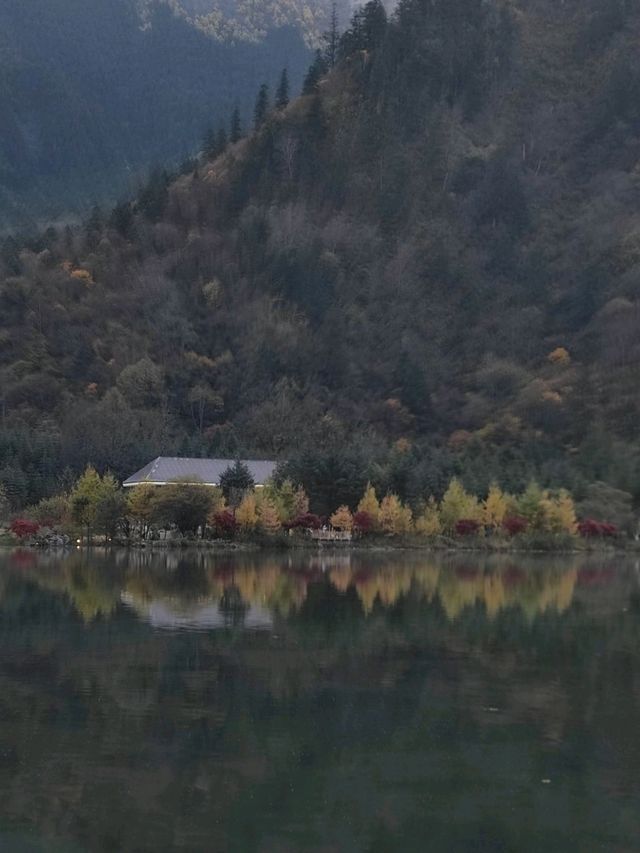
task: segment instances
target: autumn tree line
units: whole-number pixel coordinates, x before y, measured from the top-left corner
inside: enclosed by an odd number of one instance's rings
[[[256,487],[246,466],[238,460],[223,473],[219,487],[177,480],[163,487],[145,483],[124,490],[112,474],[101,475],[90,465],[68,492],[47,499],[8,520],[10,533],[19,540],[31,539],[51,531],[77,536],[90,544],[96,539],[107,542],[145,541],[172,538],[228,539],[304,535],[321,528],[339,531],[355,538],[419,538],[430,542],[479,539],[518,540],[534,545],[545,539],[559,545],[573,537],[610,540],[634,531],[624,531],[611,521],[580,516],[568,490],[549,491],[532,481],[523,492],[511,495],[494,482],[484,497],[471,494],[457,477],[453,477],[439,500],[432,495],[410,504],[391,491],[379,497],[370,481],[357,501],[339,505],[325,517],[310,510],[314,502],[303,486],[282,475],[282,470],[263,486]],[[7,515],[8,503],[0,492],[0,515]]]

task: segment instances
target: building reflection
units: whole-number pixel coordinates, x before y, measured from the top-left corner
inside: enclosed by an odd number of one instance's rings
[[[610,585],[616,578],[614,567],[591,563],[582,565],[574,559],[551,559],[536,563],[524,559],[408,557],[394,559],[366,558],[360,555],[291,555],[276,557],[252,556],[213,557],[206,553],[186,554],[178,552],[133,552],[123,557],[123,552],[89,554],[78,552],[65,556],[16,551],[9,560],[11,569],[48,590],[64,593],[85,622],[108,617],[122,606],[156,629],[214,630],[240,626],[252,630],[272,630],[275,618],[283,619],[302,611],[313,586],[326,585],[338,596],[355,597],[364,618],[381,609],[391,609],[404,600],[439,609],[453,623],[469,610],[476,610],[491,622],[507,609],[517,609],[528,622],[547,612],[562,614],[571,606],[578,587],[588,589]]]

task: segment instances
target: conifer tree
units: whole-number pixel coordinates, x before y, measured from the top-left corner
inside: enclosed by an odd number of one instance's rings
[[[290,99],[290,90],[288,72],[285,67],[282,72],[276,93],[275,105],[277,110],[283,110],[288,106]]]
[[[242,136],[242,127],[239,109],[236,105],[232,113],[230,124],[230,140],[232,144],[238,143]]]
[[[318,90],[319,83],[323,76],[325,76],[328,70],[326,61],[320,49],[316,50],[314,59],[308,71],[303,84],[302,95],[308,95],[315,94]]]
[[[256,131],[260,129],[265,122],[269,109],[269,90],[267,84],[263,82],[258,92],[254,109],[254,128]]]
[[[219,156],[225,152],[227,148],[228,144],[228,138],[226,130],[223,124],[219,126],[216,137],[216,156]]]
[[[337,61],[340,36],[339,32],[337,6],[336,2],[333,2],[329,25],[329,29],[323,34],[322,39],[324,46],[323,55],[328,68],[333,68]]]
[[[213,160],[217,155],[217,138],[214,130],[211,126],[206,133],[203,142],[203,151],[206,157]]]

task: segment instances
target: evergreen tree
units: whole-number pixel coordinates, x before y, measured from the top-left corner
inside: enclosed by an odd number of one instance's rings
[[[168,189],[170,182],[170,176],[165,170],[155,169],[151,174],[149,179],[146,185],[139,194],[138,205],[140,209],[148,220],[152,222],[158,222],[163,215],[168,198]]]
[[[223,124],[219,126],[216,137],[216,144],[217,156],[219,156],[225,152],[227,148],[228,144],[228,139],[227,132]]]
[[[225,470],[221,475],[219,484],[225,499],[235,505],[239,504],[245,493],[254,488],[254,480],[247,466],[241,460],[236,460],[234,464]]]
[[[287,69],[285,67],[282,72],[276,94],[275,105],[277,110],[283,110],[288,106],[290,98],[289,95],[289,81]]]
[[[236,105],[232,113],[230,124],[230,140],[232,144],[238,143],[242,136],[242,127],[239,109]]]
[[[203,142],[203,152],[208,159],[214,159],[217,155],[216,134],[213,128],[209,127],[206,133]]]
[[[269,109],[269,90],[267,84],[263,83],[260,87],[256,100],[254,111],[254,128],[256,131],[260,129],[265,122]]]
[[[314,59],[308,71],[303,84],[302,95],[308,95],[315,94],[318,90],[319,82],[326,74],[328,69],[326,61],[320,49],[316,50]]]
[[[333,68],[337,62],[339,45],[340,38],[339,33],[337,6],[333,1],[330,21],[328,30],[323,34],[322,39],[324,46],[323,55],[328,68]]]

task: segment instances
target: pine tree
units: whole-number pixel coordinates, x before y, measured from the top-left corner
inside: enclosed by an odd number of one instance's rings
[[[216,156],[219,156],[225,152],[227,148],[228,144],[228,139],[227,132],[224,125],[220,125],[216,135]]]
[[[242,137],[242,127],[239,109],[236,105],[232,113],[230,124],[230,140],[232,144],[237,143]]]
[[[328,68],[333,68],[337,62],[339,42],[340,38],[339,33],[337,6],[336,2],[333,1],[330,21],[328,30],[323,34],[322,39],[324,46],[324,50],[323,55]]]
[[[328,69],[326,61],[320,49],[316,50],[314,59],[308,71],[303,84],[302,95],[308,95],[315,94],[318,90],[320,80],[326,75]]]
[[[203,152],[208,159],[214,159],[217,155],[217,138],[214,130],[211,126],[206,133],[203,142]]]
[[[265,122],[269,109],[269,90],[267,84],[263,82],[258,92],[254,109],[254,128],[256,131],[260,129]]]
[[[282,72],[276,93],[275,105],[277,110],[283,111],[288,106],[290,99],[289,91],[290,91],[288,72],[285,67]]]

